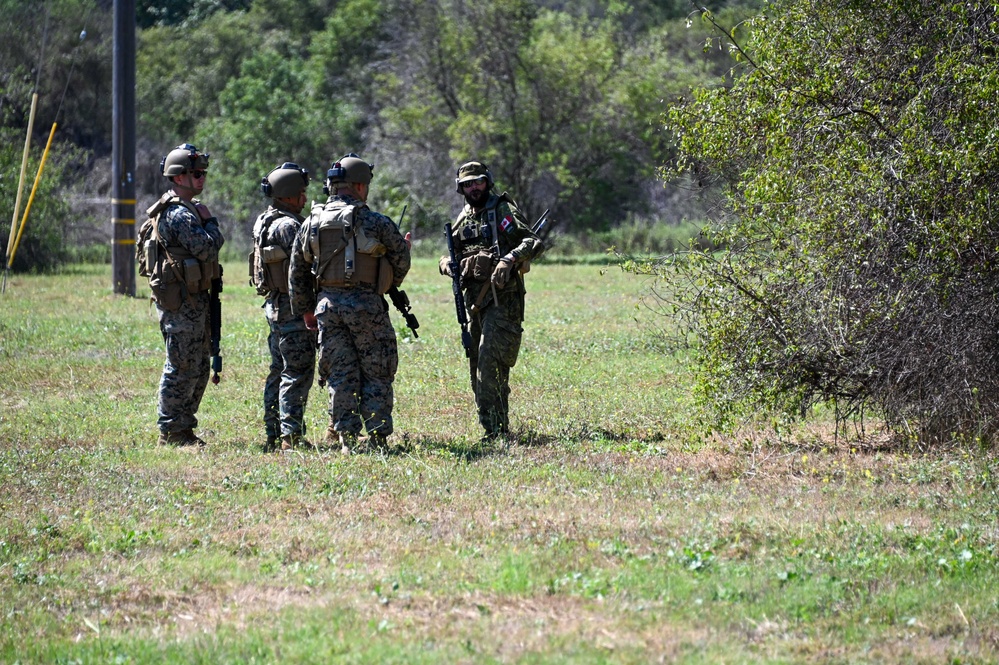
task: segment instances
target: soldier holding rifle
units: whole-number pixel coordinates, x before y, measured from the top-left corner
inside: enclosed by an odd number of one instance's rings
[[[160,171],[171,183],[171,188],[148,211],[151,237],[142,244],[143,268],[149,278],[152,297],[156,304],[161,330],[166,347],[166,356],[158,392],[158,408],[159,444],[179,446],[206,445],[194,432],[198,424],[196,415],[209,379],[212,357],[210,314],[212,293],[221,289],[221,267],[217,258],[224,241],[218,221],[196,197],[204,190],[210,155],[185,142],[172,150],[161,160]],[[221,358],[216,356],[217,372],[221,367]]]
[[[517,359],[522,338],[526,291],[523,278],[529,263],[544,251],[544,244],[528,225],[512,199],[506,193],[495,195],[492,173],[482,162],[472,161],[460,166],[455,177],[456,191],[464,196],[466,204],[453,225],[445,225],[451,256],[441,257],[440,272],[452,277],[460,288],[455,289],[459,320],[463,328],[463,342],[469,362],[470,378],[480,421],[487,441],[509,435],[509,374]],[[462,305],[467,308],[463,318]]]

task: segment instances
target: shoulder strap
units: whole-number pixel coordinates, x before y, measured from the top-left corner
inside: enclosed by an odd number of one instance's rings
[[[166,264],[170,267],[185,294],[188,295],[185,281],[179,267],[169,251],[167,246],[163,241],[159,229],[159,225],[163,212],[172,205],[182,205],[198,218],[201,218],[193,203],[184,200],[170,192],[165,192],[154,205],[146,210],[153,217],[152,226],[152,233],[157,243],[162,249]]]
[[[270,209],[263,214],[264,218],[264,221],[261,227],[259,236],[254,238],[256,245],[263,246],[269,237],[270,228],[274,221],[283,216],[285,214],[276,209]]]

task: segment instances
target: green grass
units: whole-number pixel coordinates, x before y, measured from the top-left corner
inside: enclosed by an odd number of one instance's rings
[[[0,308],[0,663],[259,663],[281,662],[394,663],[748,663],[991,663],[999,657],[999,541],[989,462],[957,450],[925,456],[836,444],[824,422],[779,441],[764,432],[708,438],[692,428],[696,420],[684,364],[657,347],[655,330],[664,324],[639,302],[647,284],[612,267],[539,264],[530,272],[525,344],[513,374],[512,423],[520,441],[509,447],[481,445],[448,284],[431,260],[419,260],[406,286],[422,328],[414,341],[393,312],[401,342],[393,455],[340,457],[328,451],[263,456],[260,395],[266,367],[264,322],[258,299],[234,276],[224,287],[223,383],[209,387],[200,415],[208,448],[201,452],[155,447],[156,388],[164,355],[154,309],[145,300],[112,296],[107,267],[78,267],[57,276],[13,276]],[[311,434],[325,430],[325,395],[316,387],[308,411]],[[235,263],[225,273],[243,275]]]

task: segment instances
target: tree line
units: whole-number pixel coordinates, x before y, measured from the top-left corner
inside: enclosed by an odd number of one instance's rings
[[[680,194],[665,192],[656,170],[671,154],[672,142],[661,121],[668,102],[732,65],[725,48],[704,48],[711,27],[688,18],[693,6],[686,0],[638,0],[632,4],[610,0],[571,3],[524,0],[196,0],[192,2],[139,2],[137,71],[138,159],[137,187],[140,207],[164,187],[156,168],[161,155],[184,140],[212,153],[211,178],[205,192],[239,246],[261,201],[258,180],[279,162],[296,161],[321,179],[332,160],[351,150],[376,164],[373,204],[396,216],[408,204],[407,221],[421,235],[435,232],[460,204],[453,186],[454,169],[463,161],[477,158],[489,164],[500,187],[510,190],[529,216],[551,208],[554,229],[566,232],[604,231],[628,220],[675,220],[686,214]],[[13,205],[12,168],[18,161],[32,90],[41,96],[35,131],[37,147],[57,114],[60,124],[51,168],[55,201],[37,209],[40,225],[73,226],[77,247],[106,238],[111,138],[112,3],[108,0],[0,0],[0,6],[11,19],[1,28],[0,53],[9,65],[0,74],[0,113],[5,141],[0,199]],[[750,15],[758,1],[708,3],[732,24]],[[38,267],[51,264],[29,249],[24,257]],[[323,198],[316,184],[309,194]]]

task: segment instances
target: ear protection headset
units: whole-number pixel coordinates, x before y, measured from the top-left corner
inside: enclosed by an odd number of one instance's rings
[[[200,153],[194,145],[185,143],[176,147],[160,160],[160,174],[169,177],[176,176],[191,170],[207,169],[210,156],[210,153]]]
[[[270,198],[277,196],[279,198],[294,195],[283,191],[279,192],[275,196],[275,183],[280,190],[289,190],[294,189],[297,193],[297,186],[294,187],[289,183],[282,182],[291,174],[283,174],[278,172],[285,171],[295,171],[300,175],[303,181],[303,186],[307,187],[310,182],[310,178],[308,170],[300,167],[295,163],[291,162],[286,162],[273,170],[261,180],[260,188],[264,196]],[[277,176],[274,183],[270,182],[273,176]]]
[[[330,182],[356,182],[369,184],[373,176],[374,165],[364,162],[356,153],[350,152],[332,164],[326,175],[326,180],[324,186],[324,193],[328,195],[330,191]],[[362,166],[366,168],[366,172]]]

